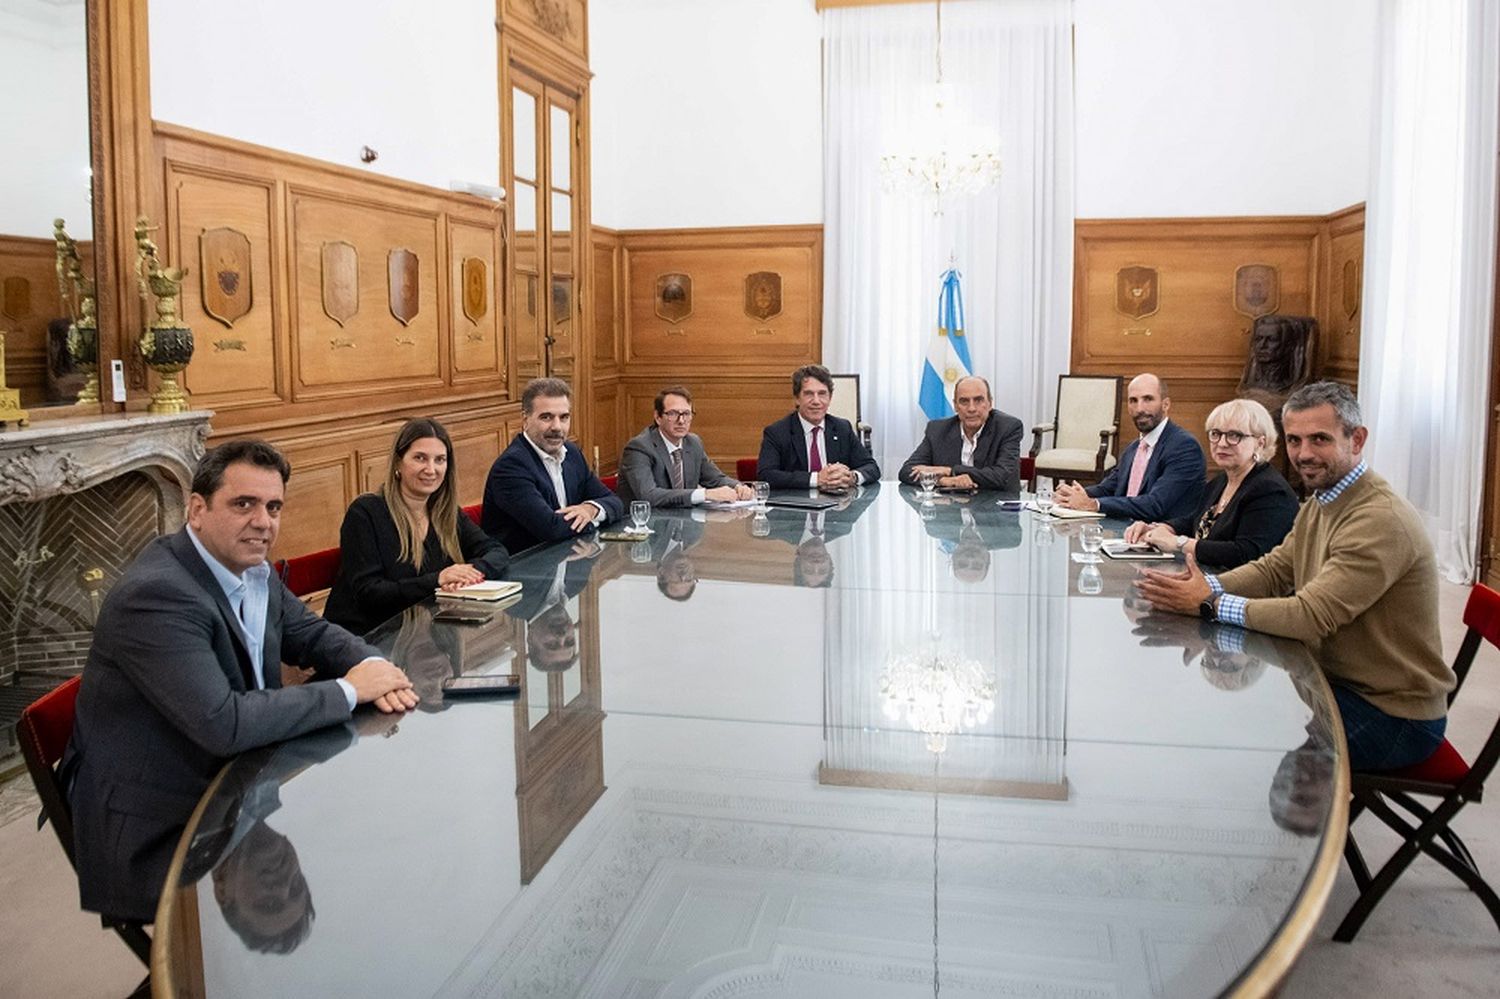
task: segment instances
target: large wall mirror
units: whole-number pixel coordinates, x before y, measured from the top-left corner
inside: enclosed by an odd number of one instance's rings
[[[87,0],[0,0],[0,94],[0,129],[9,151],[0,165],[0,331],[5,332],[5,382],[20,392],[24,408],[75,404],[86,379],[76,358],[80,345],[75,333],[73,354],[69,354],[68,329],[80,306],[76,295],[60,288],[53,220],[62,219],[77,248],[83,279],[94,282],[94,214],[91,196],[88,19]]]

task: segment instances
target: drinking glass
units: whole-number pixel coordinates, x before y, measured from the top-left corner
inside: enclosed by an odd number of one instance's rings
[[[760,512],[756,512],[753,517],[750,527],[750,532],[752,536],[759,537],[766,537],[770,535],[771,527],[769,520],[765,513]]]
[[[922,492],[923,504],[931,506],[933,502],[933,496],[940,476],[934,471],[923,471],[919,476],[919,481]]]
[[[770,483],[763,481],[756,481],[751,483],[754,493],[755,511],[765,512],[768,508],[768,503],[770,492]]]
[[[1092,522],[1083,525],[1080,534],[1080,546],[1083,552],[1083,562],[1096,565],[1102,561],[1098,553],[1102,547],[1103,539],[1103,528],[1097,523]]]
[[[629,554],[632,562],[638,564],[644,564],[652,562],[653,554],[651,542],[647,540],[635,541],[631,546]]]
[[[646,531],[651,512],[651,507],[649,501],[639,500],[631,501],[630,510],[634,533],[642,533]]]
[[[1103,590],[1103,581],[1101,572],[1096,565],[1084,565],[1080,571],[1077,584],[1079,593],[1085,595],[1099,595]]]
[[[1054,496],[1050,481],[1046,479],[1039,479],[1035,499],[1037,510],[1044,514],[1049,514],[1054,505]]]

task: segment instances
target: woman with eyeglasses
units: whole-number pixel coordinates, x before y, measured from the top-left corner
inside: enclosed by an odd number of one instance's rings
[[[434,419],[409,419],[396,438],[382,490],[358,497],[348,509],[340,531],[341,566],[325,608],[324,618],[362,635],[396,614],[432,595],[438,588],[451,589],[503,576],[510,560],[503,544],[487,535],[459,509],[452,465],[453,447],[447,431]]]
[[[1134,522],[1125,532],[1127,542],[1144,541],[1165,552],[1187,551],[1201,564],[1226,570],[1255,560],[1279,544],[1292,527],[1300,501],[1279,471],[1268,463],[1275,454],[1278,436],[1270,414],[1261,403],[1247,399],[1233,399],[1216,407],[1206,419],[1211,458],[1221,471],[1206,487],[1204,507],[1198,514],[1167,523]]]

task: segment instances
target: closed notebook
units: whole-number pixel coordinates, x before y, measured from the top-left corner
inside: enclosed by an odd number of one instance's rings
[[[437,589],[436,593],[439,597],[486,601],[498,601],[521,592],[523,586],[519,581],[501,580],[487,580],[454,590]]]
[[[1059,519],[1101,519],[1105,517],[1104,513],[1097,511],[1083,511],[1058,506],[1054,506],[1043,515]],[[1032,502],[1027,505],[1027,509],[1040,513],[1043,512]]]

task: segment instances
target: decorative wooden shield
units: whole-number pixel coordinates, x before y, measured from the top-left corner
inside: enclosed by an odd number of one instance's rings
[[[388,253],[388,285],[390,312],[404,326],[409,325],[419,312],[419,260],[415,252],[405,248],[395,248]]]
[[[1234,307],[1238,313],[1254,318],[1276,311],[1279,304],[1279,275],[1275,266],[1262,264],[1250,264],[1239,267],[1235,272]]]
[[[1344,262],[1342,270],[1342,279],[1341,300],[1346,320],[1352,320],[1359,310],[1361,301],[1361,289],[1358,266],[1355,260],[1349,259]]]
[[[341,327],[359,311],[358,272],[358,259],[356,247],[346,241],[329,241],[322,245],[322,299],[325,313]]]
[[[669,323],[679,323],[692,313],[692,279],[689,275],[681,273],[669,273],[658,276],[656,283],[656,291],[655,314]]]
[[[461,267],[462,312],[470,321],[476,324],[486,315],[488,308],[488,288],[487,263],[483,258],[468,257],[463,260]]]
[[[782,309],[782,283],[781,274],[774,272],[756,272],[746,275],[744,313],[751,318],[763,322],[781,313]]]
[[[1129,318],[1138,320],[1155,314],[1159,309],[1159,290],[1158,273],[1155,268],[1140,266],[1129,266],[1117,270],[1116,310]]]
[[[0,313],[11,320],[21,320],[31,315],[31,290],[29,280],[22,276],[10,276],[5,279],[0,294]]]
[[[200,284],[203,309],[209,316],[232,329],[234,322],[251,311],[253,300],[250,241],[246,235],[228,226],[203,231],[200,237]]]

